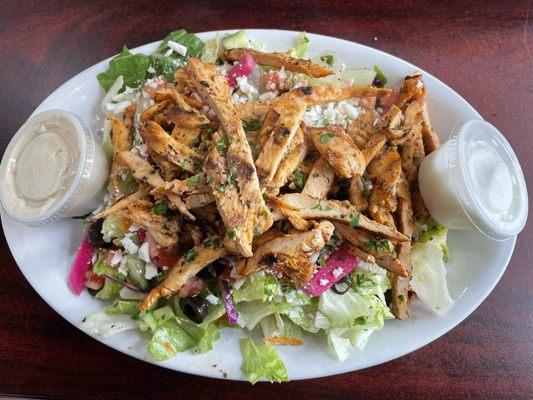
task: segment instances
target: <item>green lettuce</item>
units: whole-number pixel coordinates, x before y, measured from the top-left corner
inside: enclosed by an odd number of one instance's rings
[[[192,57],[200,58],[202,55],[205,47],[205,43],[200,38],[193,34],[188,32],[184,29],[180,29],[172,32],[164,38],[157,51],[153,55],[149,56],[152,68],[155,70],[154,75],[164,75],[170,83],[174,79],[173,75],[175,71],[185,65],[188,60]],[[186,47],[187,51],[185,56],[179,54],[174,51],[168,56],[164,54],[171,48],[167,45],[170,40]]]
[[[163,40],[157,51],[153,55],[137,54],[132,54],[124,44],[122,52],[110,61],[108,70],[97,75],[97,78],[103,88],[107,92],[119,76],[122,76],[124,80],[122,91],[127,87],[135,88],[140,86],[147,79],[157,75],[165,75],[168,81],[173,81],[173,73],[180,68],[192,57],[201,57],[205,46],[204,42],[195,35],[190,33],[182,29],[170,33]],[[168,43],[170,40],[187,47],[187,52],[185,56],[172,52],[169,57],[164,55],[169,48]],[[150,68],[154,71],[148,72]]]
[[[240,341],[243,360],[241,368],[247,380],[253,384],[263,378],[271,382],[279,382],[288,381],[287,371],[282,361],[277,353],[273,345],[263,345],[254,343],[251,339],[245,338]]]
[[[434,224],[430,224],[428,228],[420,235],[418,240],[413,246],[411,251],[412,273],[411,287],[420,299],[434,312],[438,314],[443,314],[452,306],[453,302],[448,291],[446,279],[446,271],[445,262],[448,258],[448,252],[446,242],[447,231],[444,227]]]
[[[302,32],[297,35],[295,47],[291,48],[287,52],[289,56],[297,58],[301,58],[305,57],[306,54],[308,49],[309,43],[309,39],[306,34],[305,32]]]
[[[219,48],[220,44],[219,37],[219,33],[217,32],[214,38],[206,42],[206,43],[201,59],[203,62],[210,63],[215,63],[219,56]]]
[[[122,280],[122,279],[126,278],[121,274],[114,268],[105,264],[108,252],[105,250],[99,250],[98,257],[92,268],[94,274],[100,276],[105,275],[109,275],[117,278]],[[119,293],[123,286],[119,283],[105,277],[104,286],[96,293],[95,298],[102,300],[112,300],[118,297]]]
[[[371,334],[376,330],[383,328],[385,319],[394,318],[385,303],[384,292],[390,288],[390,283],[386,275],[386,271],[373,264],[361,263],[357,268],[355,272],[350,275],[351,287],[346,293],[340,295],[331,290],[324,292],[319,299],[315,319],[315,326],[326,331],[330,353],[341,360],[345,360],[354,348],[363,349],[366,345]]]
[[[218,328],[214,321],[224,314],[225,311],[223,305],[215,305],[210,308],[207,316],[201,324],[197,324],[187,318],[180,312],[176,314],[170,304],[153,311],[149,311],[139,314],[141,321],[140,326],[141,330],[145,330],[149,329],[154,333],[148,344],[148,348],[156,360],[165,360],[175,356],[177,352],[182,352],[194,348],[195,352],[202,353],[211,350],[214,342],[220,338],[220,333]]]
[[[293,322],[286,316],[278,313],[274,313],[260,321],[260,325],[263,332],[263,336],[266,338],[277,338],[302,339],[302,329],[298,325]]]
[[[109,63],[109,68],[108,70],[97,75],[97,79],[106,92],[107,92],[119,76],[123,76],[124,82],[123,89],[126,87],[130,87],[134,88],[139,86],[145,79],[147,70],[150,66],[150,61],[147,55],[141,54],[132,54],[126,46],[124,45],[121,53],[112,59]]]
[[[272,301],[276,296],[280,296],[283,292],[281,286],[276,277],[260,272],[245,279],[243,283],[237,288],[233,289],[232,294],[234,303],[249,302],[258,300],[265,301]]]
[[[127,315],[135,316],[139,315],[141,302],[139,301],[134,301],[118,299],[114,302],[112,306],[107,308],[105,311],[108,315],[126,314]]]

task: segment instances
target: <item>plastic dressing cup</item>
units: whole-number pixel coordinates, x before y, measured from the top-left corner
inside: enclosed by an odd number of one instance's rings
[[[460,123],[453,130],[449,140],[423,160],[419,170],[419,187],[426,207],[436,221],[451,229],[467,230],[476,229],[493,240],[505,240],[518,234],[525,226],[528,210],[528,198],[526,185],[522,170],[514,152],[502,134],[491,124],[483,120],[476,119]]]
[[[1,186],[0,191],[0,201],[6,213],[14,219],[30,226],[40,226],[57,220],[64,217],[83,216],[94,210],[100,203],[109,172],[108,161],[101,147],[95,140],[87,124],[79,117],[69,112],[58,110],[48,110],[33,116],[19,129],[10,142],[2,158],[0,169]]]

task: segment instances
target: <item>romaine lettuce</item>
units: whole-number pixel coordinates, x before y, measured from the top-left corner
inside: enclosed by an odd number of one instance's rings
[[[273,345],[265,345],[257,344],[249,338],[245,338],[240,340],[241,346],[241,350],[243,361],[241,368],[247,380],[253,384],[262,378],[264,378],[271,382],[279,382],[288,381],[287,371],[282,361],[276,352]]]
[[[413,290],[422,301],[433,311],[438,314],[443,314],[450,308],[453,303],[448,291],[446,279],[446,268],[444,262],[447,258],[448,253],[446,243],[447,229],[436,225],[434,225],[420,236],[418,241],[413,245],[411,253],[411,260],[413,269],[412,274],[411,286]]]

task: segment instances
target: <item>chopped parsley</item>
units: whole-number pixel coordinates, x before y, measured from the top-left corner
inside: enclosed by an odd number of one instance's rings
[[[390,252],[390,248],[389,243],[388,241],[383,239],[378,239],[375,235],[371,235],[369,240],[366,244],[366,248],[372,250],[379,251],[383,251]]]
[[[261,210],[259,213],[259,215],[263,217],[267,217],[268,216],[268,212],[265,210]]]
[[[236,232],[235,230],[231,230],[227,232],[227,235],[230,240],[235,240],[237,236]]]
[[[323,210],[322,205],[322,203],[320,199],[317,204],[311,209],[317,209],[321,211]]]
[[[259,235],[257,234],[261,233],[261,228],[258,226],[256,226],[253,231],[254,236]]]
[[[258,119],[253,119],[250,121],[246,121],[242,120],[243,129],[246,130],[251,130],[256,131],[260,129],[261,121]]]
[[[233,143],[234,139],[234,136],[230,135],[228,136],[228,140],[230,144]]]
[[[368,316],[360,316],[354,319],[354,325],[364,325],[366,324],[368,320]]]
[[[189,262],[194,260],[197,258],[198,254],[198,253],[192,250],[189,250],[184,256],[184,260],[185,262]]]
[[[359,226],[360,218],[361,213],[356,213],[358,214],[350,214],[351,219],[349,225],[350,227],[354,228]]]
[[[213,238],[210,236],[208,236],[204,241],[203,245],[208,248],[211,247],[215,249],[220,248],[221,246],[221,239],[218,237]]]
[[[373,280],[368,277],[364,274],[357,274],[356,279],[356,285],[359,287],[366,288],[370,288],[375,286],[375,284]]]
[[[296,187],[301,190],[303,189],[305,185],[306,179],[305,175],[298,169],[296,169],[293,173],[293,181]]]
[[[162,201],[152,208],[152,210],[155,214],[162,215],[167,215],[170,210],[168,201],[166,200],[162,200]]]
[[[321,143],[326,143],[330,141],[333,136],[334,138],[335,134],[333,133],[327,133],[322,135],[321,135],[319,140],[320,140]]]
[[[321,57],[322,61],[324,61],[328,66],[332,66],[334,61],[334,56],[330,54],[329,54]]]
[[[200,176],[198,175],[194,175],[187,179],[186,182],[188,188],[195,188],[198,184],[200,180]]]
[[[189,163],[185,161],[181,162],[179,165],[182,169],[187,170],[189,167]]]
[[[216,145],[218,149],[218,150],[225,151],[229,148],[228,147],[224,140],[222,139],[217,142],[216,141]]]

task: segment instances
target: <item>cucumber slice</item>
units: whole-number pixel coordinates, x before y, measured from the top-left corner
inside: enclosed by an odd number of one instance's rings
[[[222,44],[225,49],[244,48],[248,46],[249,40],[245,31],[241,29],[240,31],[225,37],[222,40]]]
[[[127,257],[126,264],[125,264],[128,272],[128,276],[132,281],[134,285],[143,290],[148,288],[148,282],[144,275],[145,275],[145,262],[138,258],[129,254]]]

